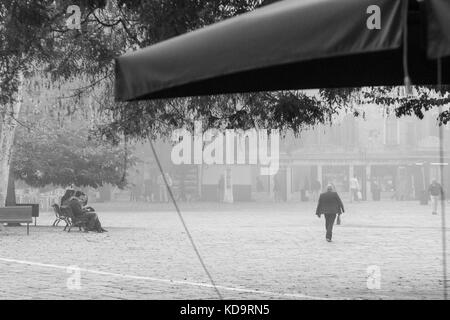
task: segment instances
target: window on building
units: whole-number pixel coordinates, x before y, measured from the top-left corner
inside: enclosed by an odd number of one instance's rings
[[[417,145],[417,144],[416,126],[414,122],[411,122],[407,124],[407,132],[406,141],[409,146],[413,146]]]
[[[429,136],[439,137],[439,127],[437,117],[438,119],[438,114],[433,114],[428,116],[428,132]]]
[[[342,132],[342,136],[341,136],[344,142],[344,146],[348,148],[352,148],[356,146],[359,142],[357,136],[357,125],[355,120],[353,116],[349,115],[344,119],[342,127],[343,128]]]
[[[388,118],[385,121],[385,144],[391,146],[400,144],[399,143],[399,124],[398,119],[397,119],[393,116]]]

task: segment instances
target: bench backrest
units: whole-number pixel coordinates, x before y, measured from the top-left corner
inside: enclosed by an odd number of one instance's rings
[[[32,207],[4,207],[0,208],[0,222],[3,223],[31,223],[33,222],[32,215]]]
[[[39,210],[40,205],[38,204],[16,204],[15,207],[30,206],[32,207],[32,217],[39,217],[40,210]]]

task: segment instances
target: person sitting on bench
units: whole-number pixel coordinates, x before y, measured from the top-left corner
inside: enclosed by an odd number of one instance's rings
[[[64,195],[62,196],[60,204],[61,207],[66,206],[68,206],[68,204],[73,196],[74,196],[75,192],[75,190],[69,189],[67,190],[66,190]]]
[[[100,233],[107,232],[102,226],[96,213],[94,212],[90,212],[82,207],[85,200],[83,196],[85,194],[78,190],[69,202],[69,205],[75,218],[75,219],[82,220],[86,221],[86,227],[85,231],[87,232],[92,231]]]
[[[88,212],[95,212],[95,209],[93,207],[89,206],[88,205],[88,196],[84,193],[82,192],[79,198],[81,199],[82,203],[83,210],[84,210]]]

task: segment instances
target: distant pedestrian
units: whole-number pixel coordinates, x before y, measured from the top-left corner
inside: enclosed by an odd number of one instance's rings
[[[308,193],[312,192],[311,191],[311,188],[308,177],[305,177],[304,182],[303,189]],[[306,196],[309,196],[309,194],[306,194]]]
[[[141,186],[139,182],[135,183],[137,184],[133,184],[131,192],[130,200],[133,201],[137,202],[140,201],[141,197],[141,195],[142,191]]]
[[[273,189],[275,198],[275,202],[282,202],[283,200],[282,193],[282,189],[280,177],[278,175],[274,177],[274,185]]]
[[[264,192],[264,187],[263,183],[261,179],[262,178],[258,176],[256,180],[256,186],[257,192]]]
[[[223,174],[222,174],[219,179],[218,184],[218,200],[219,202],[223,202],[224,201],[225,191],[225,178]]]
[[[381,189],[377,182],[378,181],[373,180],[371,186],[372,200],[375,201],[380,201],[381,199]]]
[[[308,177],[305,177],[304,182],[303,188],[301,190],[301,200],[302,202],[306,202],[309,201],[310,196],[311,192],[311,190],[309,182]]]
[[[381,199],[381,190],[380,186],[376,180],[373,180],[371,186],[370,185],[370,190],[372,193],[372,200],[375,201],[380,201]]]
[[[136,198],[135,195],[134,190],[135,192],[135,185],[134,183],[130,183],[130,202],[134,202]]]
[[[359,198],[360,190],[360,185],[356,175],[354,177],[350,179],[350,198],[351,202],[355,201],[360,202],[358,201],[362,199]]]
[[[165,175],[165,180],[164,182],[164,178],[161,174],[158,178],[158,180],[157,182],[159,186],[159,198],[160,202],[167,202],[169,201],[168,196],[168,188],[172,187],[172,180],[169,174],[167,172]],[[166,180],[167,182],[167,186],[166,184]]]
[[[322,189],[322,185],[321,185],[320,181],[316,180],[313,180],[311,185],[313,197],[313,201],[317,201],[318,198]]]
[[[438,212],[438,204],[440,201],[442,209],[444,206],[444,201],[445,199],[443,187],[435,180],[433,180],[431,185],[430,185],[428,190],[431,197],[432,207],[432,214],[437,216]]]
[[[144,200],[147,202],[153,202],[153,192],[154,194],[153,185],[154,185],[153,178],[149,178],[144,181]]]
[[[329,243],[332,241],[333,231],[334,224],[338,216],[345,212],[344,206],[337,192],[333,191],[333,186],[329,185],[327,188],[327,192],[320,195],[316,211],[316,215],[321,219],[321,215],[325,215],[326,233],[326,239]]]

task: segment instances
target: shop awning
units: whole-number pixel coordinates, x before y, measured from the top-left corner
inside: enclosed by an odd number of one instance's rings
[[[116,59],[116,99],[123,101],[259,91],[323,88],[399,85],[403,85],[405,77],[403,39],[406,22],[408,27],[407,64],[412,83],[418,85],[432,85],[437,83],[437,58],[442,58],[442,82],[450,84],[450,0],[425,0],[419,4],[413,0],[285,0],[251,12],[157,44],[123,56]],[[378,9],[381,17],[380,29],[376,29]]]

